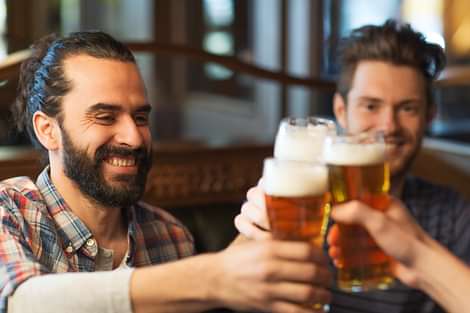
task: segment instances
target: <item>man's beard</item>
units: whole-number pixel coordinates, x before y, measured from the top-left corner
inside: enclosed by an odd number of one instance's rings
[[[421,149],[422,143],[422,136],[415,144],[411,151],[410,151],[408,155],[403,158],[401,163],[400,166],[392,171],[391,176],[392,184],[397,183],[401,183],[405,177],[409,174],[412,168],[413,164],[417,157]]]
[[[64,169],[65,175],[75,182],[82,193],[91,200],[96,202],[104,206],[120,208],[127,207],[139,201],[143,195],[145,188],[147,175],[152,165],[152,154],[143,147],[136,149],[131,149],[106,145],[101,146],[96,150],[94,158],[89,157],[85,150],[81,150],[75,147],[66,131],[62,128],[62,134],[64,151],[63,158]],[[116,186],[113,186],[107,182],[103,175],[102,163],[111,156],[118,157],[134,157],[137,168],[137,174],[122,174],[113,176],[113,180]]]

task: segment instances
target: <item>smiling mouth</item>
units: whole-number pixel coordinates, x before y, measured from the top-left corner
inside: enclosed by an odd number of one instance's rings
[[[389,138],[391,139],[386,139],[385,142],[387,146],[401,146],[405,144],[405,139],[403,138]]]
[[[120,167],[132,167],[136,165],[136,161],[134,157],[130,157],[125,158],[119,157],[113,157],[106,159],[105,162],[113,166]]]

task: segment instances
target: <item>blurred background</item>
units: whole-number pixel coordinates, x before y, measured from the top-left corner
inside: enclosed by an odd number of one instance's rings
[[[381,23],[391,17],[410,23],[416,29],[424,33],[427,39],[445,47],[450,66],[437,91],[439,113],[430,130],[429,136],[442,137],[463,142],[470,142],[470,99],[467,85],[470,79],[465,70],[470,60],[470,2],[466,0],[219,0],[55,0],[44,1],[23,0],[0,0],[0,60],[14,52],[26,48],[36,39],[51,32],[66,33],[81,30],[100,29],[125,42],[172,44],[233,58],[241,62],[274,72],[285,74],[300,78],[315,78],[334,83],[336,70],[335,49],[339,38],[358,26]],[[152,128],[155,140],[203,141],[218,144],[252,141],[271,142],[281,116],[288,115],[318,115],[331,116],[331,94],[335,87],[319,89],[308,85],[287,84],[233,70],[215,63],[201,61],[175,54],[157,54],[140,50],[137,54],[140,67],[144,74],[151,100],[155,107]],[[24,138],[11,132],[9,106],[15,94],[15,79],[3,80],[0,90],[0,145],[26,144]]]
[[[352,29],[365,24],[380,24],[390,17],[407,22],[426,36],[427,40],[437,43],[445,48],[449,65],[436,86],[438,113],[428,132],[423,151],[413,173],[441,183],[448,183],[458,190],[470,195],[470,59],[470,0],[156,0],[0,0],[0,179],[21,175],[35,176],[42,167],[25,136],[14,131],[9,108],[15,97],[19,63],[27,56],[27,49],[34,40],[52,32],[63,34],[75,31],[97,29],[107,32],[127,44],[136,54],[153,107],[151,125],[155,146],[155,163],[150,175],[146,201],[169,209],[185,223],[195,235],[198,251],[221,250],[236,234],[232,222],[245,198],[245,192],[260,178],[262,159],[272,154],[272,144],[281,117],[316,115],[333,118],[331,104],[337,70],[335,57],[338,40]]]

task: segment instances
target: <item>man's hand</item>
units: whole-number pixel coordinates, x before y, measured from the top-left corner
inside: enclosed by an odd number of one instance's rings
[[[234,221],[237,229],[244,236],[251,239],[266,239],[271,238],[271,234],[269,231],[270,227],[265,202],[265,196],[261,186],[262,182],[261,179],[257,186],[248,190],[247,195],[247,201],[242,205],[240,214],[236,216]]]
[[[366,229],[376,242],[385,252],[396,260],[393,270],[396,277],[406,284],[416,288],[416,276],[414,268],[417,259],[418,247],[429,238],[415,222],[413,218],[408,211],[400,201],[396,199],[392,199],[389,209],[384,213],[377,211],[363,203],[358,201],[352,201],[339,205],[333,207],[331,217],[338,223],[361,225]],[[333,225],[328,235],[328,242],[330,246],[329,253],[335,264],[341,257],[341,249],[339,246],[339,230],[338,225]]]
[[[168,263],[135,269],[131,278],[130,293],[134,312],[144,313],[151,312],[175,313],[182,312],[199,312],[211,309],[224,307],[239,311],[282,312],[317,313],[322,312],[321,306],[330,302],[331,296],[327,289],[331,284],[332,278],[327,266],[327,260],[322,250],[304,242],[294,242],[267,240],[251,240],[227,248],[219,252],[203,254]]]
[[[313,305],[318,303],[325,304],[330,302],[331,296],[327,288],[331,285],[332,277],[327,267],[327,260],[321,248],[317,248],[303,242],[290,242],[282,241],[262,240],[260,241],[252,241],[230,247],[216,255],[214,266],[217,270],[213,272],[216,283],[212,286],[217,299],[221,299],[226,306],[240,310],[254,310],[266,312],[322,312],[322,310],[314,310]]]

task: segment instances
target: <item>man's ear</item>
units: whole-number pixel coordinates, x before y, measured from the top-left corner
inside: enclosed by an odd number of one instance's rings
[[[48,150],[55,150],[59,148],[60,140],[60,135],[59,126],[55,118],[50,117],[40,110],[34,113],[32,120],[35,134],[39,142]]]
[[[347,129],[347,120],[346,115],[347,117],[347,112],[346,103],[342,95],[337,92],[336,92],[334,96],[333,103],[333,108],[336,119],[338,123],[343,129]]]

